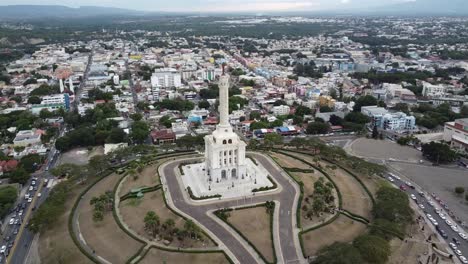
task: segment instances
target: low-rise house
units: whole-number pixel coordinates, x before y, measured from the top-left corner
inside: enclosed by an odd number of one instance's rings
[[[16,135],[13,141],[14,146],[20,146],[25,147],[30,145],[34,145],[41,144],[41,135],[40,133],[36,133],[36,131],[30,130],[20,130]]]

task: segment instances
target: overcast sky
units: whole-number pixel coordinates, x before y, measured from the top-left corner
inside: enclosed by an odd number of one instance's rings
[[[414,0],[102,0],[98,1],[94,0],[0,0],[0,5],[20,5],[24,4],[33,5],[64,5],[72,7],[76,7],[86,5],[115,7],[147,11],[151,11],[214,12],[229,12],[248,11],[252,12],[273,11],[298,11],[321,10],[359,8],[396,3],[407,1],[416,1]]]

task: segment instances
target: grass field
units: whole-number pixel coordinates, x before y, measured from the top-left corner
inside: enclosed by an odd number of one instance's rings
[[[270,215],[266,212],[266,208],[264,206],[237,210],[232,211],[228,221],[248,239],[270,263],[274,261],[273,242],[271,239],[270,220]]]
[[[326,182],[329,182],[325,177],[321,172],[306,164],[301,161],[288,156],[277,153],[272,153],[271,156],[275,157],[280,166],[288,168],[311,169],[315,171],[313,173],[295,172],[290,173],[295,179],[304,183],[304,194],[302,202],[303,205],[308,204],[306,201],[308,196],[312,195],[314,191],[314,184],[320,177],[324,177]],[[308,228],[320,223],[331,217],[332,215],[328,213],[324,213],[319,216],[315,216],[312,218],[305,218],[305,211],[301,209],[300,211],[302,219],[302,224],[303,228]],[[335,204],[338,208],[338,197],[335,191]]]
[[[99,182],[88,191],[83,198],[83,201],[78,208],[80,229],[86,242],[96,253],[112,263],[124,263],[139,250],[138,249],[143,245],[132,238],[122,231],[115,221],[112,212],[106,212],[102,222],[95,223],[92,218],[93,213],[93,209],[89,202],[92,197],[101,195],[107,191],[112,190],[120,178],[118,174],[112,174]]]
[[[138,174],[138,178],[134,181],[133,177],[128,177],[128,178],[125,183],[122,187],[119,195],[121,196],[127,193],[132,189],[141,187],[145,186],[148,187],[153,186],[159,184],[159,179],[157,169],[157,167],[159,163],[155,163],[157,164],[154,164],[144,168],[142,172]]]
[[[66,213],[60,216],[56,224],[41,234],[38,242],[39,246],[39,254],[41,263],[56,264],[64,263],[71,264],[85,264],[92,263],[86,256],[82,254],[69,235],[68,226],[68,218],[74,203],[80,193],[85,189],[87,185],[77,185],[69,194],[69,196],[65,204],[66,209]],[[88,180],[89,185],[90,180]]]
[[[202,253],[198,254],[188,253],[182,253],[163,251],[155,248],[151,248],[144,258],[138,263],[143,264],[158,264],[162,263],[171,264],[229,264],[229,262],[226,258],[224,254],[220,253]]]
[[[176,228],[183,229],[185,221],[183,218],[175,214],[165,206],[161,189],[157,190],[158,191],[146,193],[139,203],[135,203],[130,199],[122,202],[120,205],[120,210],[123,220],[130,228],[139,234],[149,239],[153,238],[144,230],[144,223],[143,219],[148,211],[155,211],[159,217],[162,224],[164,222],[169,218],[174,219]],[[203,242],[191,239],[185,239],[181,241],[174,239],[170,246],[185,248],[197,248],[214,246],[212,242],[208,238],[204,237]]]
[[[337,219],[330,224],[320,228],[308,232],[303,234],[302,236],[304,243],[304,252],[306,256],[311,256],[316,255],[319,250],[336,242],[350,242],[356,237],[363,233],[366,229],[366,225],[348,218],[340,214]]]

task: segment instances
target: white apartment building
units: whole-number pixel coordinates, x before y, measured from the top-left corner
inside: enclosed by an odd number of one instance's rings
[[[286,105],[281,105],[279,106],[274,106],[272,109],[272,111],[275,116],[288,115],[290,112],[290,107]]]
[[[422,94],[423,96],[432,97],[440,97],[446,94],[446,87],[443,85],[442,84],[436,85],[431,84],[427,82],[423,82],[423,87]]]
[[[35,131],[31,130],[20,130],[16,135],[13,141],[14,146],[20,146],[24,147],[28,146],[41,144],[41,134],[39,133],[35,133]]]
[[[452,122],[445,123],[443,137],[443,141],[450,142],[452,149],[464,153],[468,153],[468,117],[463,119],[458,119]]]
[[[152,87],[175,87],[177,88],[182,86],[181,78],[181,74],[175,69],[171,68],[163,68],[159,69],[156,69],[154,73],[152,74],[151,79],[151,83]]]
[[[62,93],[64,94],[57,94],[48,96],[44,96],[41,98],[42,100],[40,104],[35,104],[31,106],[31,112],[34,114],[38,114],[44,109],[46,109],[51,112],[55,111],[61,108],[62,108],[67,111],[70,109],[70,99],[68,94],[66,93]]]
[[[387,130],[400,131],[412,131],[416,129],[416,120],[414,116],[409,116],[402,112],[391,113],[383,107],[371,106],[366,106],[361,108],[361,113],[370,117],[371,119],[371,127],[376,126],[381,129]]]

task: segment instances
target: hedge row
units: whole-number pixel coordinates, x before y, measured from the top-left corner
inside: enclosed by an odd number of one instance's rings
[[[270,190],[276,189],[277,187],[277,183],[273,180],[271,176],[267,176],[268,180],[273,184],[273,186],[267,187],[268,186],[263,187],[255,188],[251,191],[253,192],[260,192]]]
[[[273,210],[269,212],[270,220],[270,238],[272,242],[272,246],[273,254],[274,259],[273,262],[269,262],[260,252],[254,244],[241,232],[228,221],[218,216],[217,212],[223,210],[227,210],[225,209],[221,209],[214,212],[215,215],[225,223],[229,226],[239,235],[255,250],[262,260],[266,263],[277,263],[277,259],[276,252],[274,244],[273,227],[274,216],[274,212],[276,205],[273,201]],[[231,210],[228,211],[236,210],[240,210],[253,208],[260,207],[265,207],[266,209],[266,203],[262,203],[260,204],[252,205],[244,207],[232,209],[232,208],[226,208]]]
[[[332,223],[334,221],[339,217],[340,213],[338,212],[331,218],[329,220],[325,222],[315,226],[302,231],[298,233],[299,237],[300,243],[302,253],[305,258],[307,257],[305,254],[305,250],[304,248],[302,235],[306,233],[320,228]]]
[[[75,244],[81,252],[93,262],[99,264],[100,262],[96,257],[85,250],[82,246],[73,229],[73,218],[76,210],[80,202],[85,194],[100,181],[111,174],[113,171],[112,169],[108,169],[108,171],[105,171],[102,176],[99,177],[87,187],[80,193],[71,210],[71,212],[68,219],[68,229],[70,236]]]
[[[375,205],[375,200],[372,194],[365,184],[363,183],[361,179],[348,169],[341,165],[336,163],[337,164],[333,163],[345,171],[349,174],[356,179],[363,188],[370,198],[373,205]],[[331,161],[327,159],[322,157],[322,159],[330,163],[332,163]]]
[[[300,191],[299,197],[296,210],[296,220],[298,228],[301,228],[301,216],[300,212],[302,204],[302,202],[304,194],[304,189],[303,184],[302,182],[297,180],[296,178],[291,175],[289,171],[285,171],[291,179],[297,183],[299,185]],[[283,168],[276,160],[275,158],[270,156],[275,163],[281,168]]]
[[[87,252],[82,246],[73,229],[73,217],[80,202],[82,198],[94,185],[117,170],[128,165],[126,164],[122,164],[108,169],[101,174],[103,175],[98,178],[81,192],[75,202],[70,212],[68,220],[68,229],[70,236],[75,244],[78,248],[86,257],[93,262],[99,264],[100,262],[95,256]],[[173,153],[166,155],[160,155],[155,158],[160,158],[174,157],[176,156],[192,154],[195,153],[192,151],[181,151]],[[122,177],[119,182],[123,179],[125,177]],[[116,222],[119,224],[121,223],[118,221]],[[123,227],[119,225],[121,228]],[[125,228],[122,229],[125,230]],[[139,239],[136,240],[139,241]]]
[[[190,187],[187,187],[187,190],[189,195],[191,199],[196,200],[203,200],[216,198],[220,198],[223,196],[219,194],[218,194],[206,196],[203,196],[199,197],[194,195]]]
[[[329,175],[325,171],[311,163],[303,159],[296,156],[280,150],[275,150],[279,153],[290,157],[298,160],[312,167],[322,173],[333,185],[337,193],[338,197],[338,207],[341,211],[342,207],[342,195],[337,185]]]
[[[176,215],[184,219],[185,220],[187,220],[187,218],[178,212],[168,205],[166,198],[166,197],[164,194],[164,188],[162,188],[163,196],[163,200],[165,204],[166,208],[167,208]],[[217,246],[219,246],[219,244],[214,240],[202,229],[201,229],[203,234],[209,239]],[[159,177],[160,184],[162,184],[161,179],[161,177]],[[158,172],[159,170],[159,165],[157,169]]]
[[[147,245],[148,244],[144,244],[139,250],[126,261],[126,264],[131,264],[133,260],[139,256]],[[136,262],[138,262],[144,257],[140,257],[140,259]],[[147,252],[145,252],[143,256],[147,254]]]
[[[139,263],[146,255],[149,251],[153,248],[165,251],[172,252],[180,253],[199,254],[205,254],[218,253],[222,253],[226,258],[230,264],[234,264],[234,263],[228,255],[222,250],[196,250],[198,251],[179,249],[168,249],[155,245],[151,245],[141,256],[139,260],[136,262],[134,263]]]
[[[283,169],[290,172],[294,172],[307,173],[314,173],[314,170],[310,169],[306,169],[294,168],[290,168],[284,167]]]
[[[161,188],[162,187],[161,184],[159,184],[154,186],[148,187],[146,187],[141,189],[141,193],[143,193],[152,192],[157,190]],[[123,201],[130,198],[137,198],[138,193],[136,193],[129,191],[131,192],[129,192],[121,197],[120,196],[120,201]]]
[[[356,214],[344,209],[341,210],[346,214],[348,214],[352,217],[350,218],[358,218],[355,220],[359,219],[358,221],[364,222],[362,221],[364,221],[366,225],[370,223],[370,222],[371,221],[366,218],[357,214]]]

